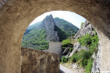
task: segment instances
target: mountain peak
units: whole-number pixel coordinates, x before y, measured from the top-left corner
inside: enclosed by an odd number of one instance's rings
[[[48,15],[47,14],[46,18],[53,18],[52,14]]]
[[[43,25],[45,25],[45,26],[47,37],[46,39],[50,41],[59,41],[59,38],[57,32],[56,33],[55,28],[56,24],[55,23],[52,15],[50,15],[46,16],[46,17],[43,21]]]

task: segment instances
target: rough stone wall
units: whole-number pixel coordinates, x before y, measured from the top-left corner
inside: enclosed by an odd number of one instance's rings
[[[76,41],[74,43],[73,49],[74,47],[74,49],[70,55],[71,56],[77,51],[79,51],[83,49],[87,50],[90,49],[84,46],[80,46],[82,45],[76,40],[79,38],[87,34],[90,34],[91,36],[96,35],[95,29],[93,28],[92,24],[89,23],[91,22],[85,21],[83,25],[81,25],[81,27],[77,33],[75,34],[74,38]]]
[[[110,59],[108,58],[110,55],[110,44],[109,46],[110,42],[110,0],[7,0],[7,4],[6,2],[3,6],[2,4],[2,8],[0,8],[0,73],[20,73],[21,71],[20,63],[21,63],[20,57],[21,55],[20,44],[21,46],[21,40],[24,32],[30,22],[36,17],[45,12],[55,10],[66,10],[75,12],[85,17],[90,23],[94,25],[97,30],[102,32],[103,34],[101,37],[102,43],[102,45],[101,50],[102,48],[101,54],[102,52],[101,58],[102,70],[107,71],[105,70],[110,70],[110,62],[109,64]]]
[[[59,56],[55,54],[45,52],[38,50],[29,49],[25,48],[20,49],[22,50],[22,57],[21,61],[22,59],[21,69],[21,73],[60,73],[59,66]]]
[[[110,50],[110,41],[102,32],[98,31],[96,32],[98,32],[99,40],[99,47],[100,45],[99,49],[100,51],[99,56],[101,61],[100,62],[100,72],[103,73],[109,73],[110,71],[110,57],[109,59],[110,55],[110,52],[109,54]]]
[[[50,41],[49,44],[49,49],[46,51],[57,54],[60,56],[61,54],[61,42],[54,42]]]

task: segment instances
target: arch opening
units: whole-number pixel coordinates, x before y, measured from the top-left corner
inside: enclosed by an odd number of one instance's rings
[[[99,50],[98,47],[98,41],[99,39],[96,31],[93,27],[86,19],[79,15],[75,13],[68,11],[50,11],[52,12],[47,12],[36,18],[32,21],[26,30],[23,37],[21,46],[23,50],[22,54],[23,58],[25,58],[24,55],[24,48],[31,49],[37,50],[41,50],[45,52],[52,53],[59,55],[60,59],[60,62],[57,62],[60,64],[60,68],[59,70],[63,71],[69,73],[67,72],[72,72],[72,73],[80,71],[79,73],[83,73],[88,71],[89,73],[92,72],[99,72],[99,68],[100,67],[96,65],[96,66],[94,65],[95,61],[97,61],[96,56],[93,58],[92,57],[93,53],[95,53],[95,55],[98,55],[95,52]],[[26,73],[30,69],[25,69],[26,70],[21,72],[23,73]],[[71,69],[65,67],[65,65],[68,65]],[[64,70],[63,67],[64,67],[69,70],[68,71]],[[80,59],[78,59],[78,54],[80,54]],[[72,67],[73,65],[77,65],[77,67]],[[22,70],[25,68],[23,65]],[[29,62],[29,66],[31,67],[31,65]],[[31,57],[29,57],[29,58],[31,61]],[[79,61],[80,61],[78,64],[76,63]],[[85,64],[83,63],[86,61],[87,61]],[[37,63],[35,65],[37,68]],[[26,56],[29,56],[31,55],[29,53],[29,55]],[[39,54],[39,56],[43,56],[41,55]],[[87,57],[85,56],[90,55]],[[31,54],[32,57],[33,54]],[[58,59],[56,58],[55,58],[56,60]],[[70,62],[70,64],[67,63]],[[98,65],[100,64],[98,63],[97,63]],[[95,68],[97,66],[98,68]],[[77,69],[78,67],[79,69],[79,70]],[[40,60],[35,60],[38,61]],[[27,52],[26,54],[28,54]],[[42,64],[40,65],[42,66]],[[81,68],[80,66],[81,64]],[[83,58],[84,57],[86,58]],[[89,65],[91,66],[88,66]],[[87,70],[88,69],[90,70]]]

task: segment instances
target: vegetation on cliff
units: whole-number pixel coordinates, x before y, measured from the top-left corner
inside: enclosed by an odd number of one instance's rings
[[[63,56],[61,59],[61,62],[64,63],[68,62],[73,63],[77,63],[77,64],[85,69],[85,73],[91,73],[91,70],[93,62],[93,58],[92,57],[93,53],[97,52],[98,42],[99,40],[97,34],[96,34],[92,36],[89,34],[87,34],[83,36],[78,39],[78,42],[83,46],[85,46],[90,49],[86,50],[82,50],[78,51],[75,53],[70,57]],[[71,43],[67,40],[66,40],[63,42],[65,46],[65,43],[67,45]]]
[[[48,47],[48,41],[46,41],[45,36],[46,38],[45,30],[41,29],[43,30],[40,29],[35,31],[34,30],[25,35],[25,37],[23,37],[22,46],[22,47],[27,48],[32,48],[41,50],[49,48]]]

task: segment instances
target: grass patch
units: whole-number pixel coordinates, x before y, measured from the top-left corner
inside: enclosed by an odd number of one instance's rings
[[[70,44],[71,44],[71,40],[70,39],[66,39],[62,41],[62,46],[66,46]]]
[[[91,54],[92,54],[97,51],[98,42],[99,40],[97,34],[92,36],[89,34],[85,34],[87,35],[83,36],[80,38],[78,40],[82,46],[85,46],[89,48]]]
[[[76,63],[85,69],[85,73],[91,73],[91,70],[93,62],[93,58],[92,57],[93,53],[97,52],[98,42],[99,40],[97,34],[96,34],[92,36],[89,34],[84,35],[86,36],[82,36],[82,37],[78,39],[78,41],[82,46],[86,46],[86,47],[90,49],[88,50],[81,50],[73,54],[71,57],[67,58],[64,56],[61,58],[61,62],[65,63],[67,62],[74,63],[72,62]],[[71,43],[70,39],[67,39],[62,41],[63,47],[66,47],[71,44]],[[72,51],[73,50],[72,46],[69,50],[70,51]]]
[[[88,63],[85,67],[85,73],[91,73],[92,66],[93,62],[93,59],[91,57],[89,60],[88,58]]]
[[[74,62],[77,63],[84,68],[85,68],[85,73],[91,73],[91,70],[93,62],[92,56],[94,52],[97,52],[98,42],[99,40],[97,34],[92,36],[89,34],[84,35],[86,36],[82,36],[82,37],[78,39],[79,43],[83,46],[85,46],[89,48],[89,50],[82,50],[72,55],[69,59],[70,62]]]
[[[68,62],[68,58],[64,56],[62,56],[61,61],[61,63],[64,63]]]

